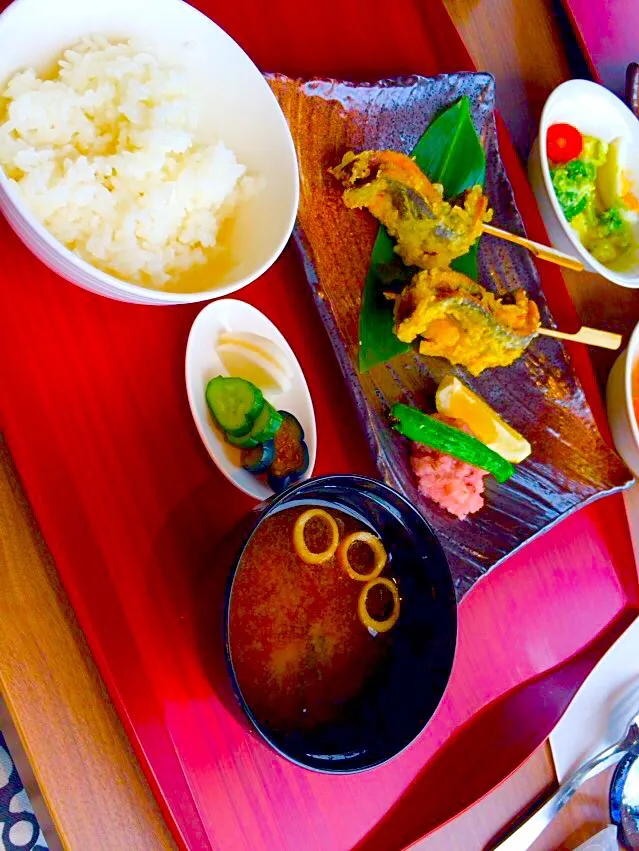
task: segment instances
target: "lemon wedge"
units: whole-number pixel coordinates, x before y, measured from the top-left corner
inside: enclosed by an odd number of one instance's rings
[[[219,335],[216,346],[217,353],[228,374],[249,381],[263,390],[275,393],[284,393],[290,390],[293,372],[288,357],[275,342],[263,336],[250,332],[225,331]]]
[[[512,463],[519,463],[529,456],[532,450],[529,442],[520,434],[503,420],[490,406],[459,379],[453,376],[447,376],[441,382],[436,393],[436,406],[439,413],[458,419],[465,423],[476,437],[491,449]]]

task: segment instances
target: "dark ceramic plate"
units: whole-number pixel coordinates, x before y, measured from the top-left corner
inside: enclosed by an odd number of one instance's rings
[[[227,661],[236,694],[253,726],[276,751],[301,766],[325,773],[347,773],[361,771],[382,764],[397,755],[419,735],[434,713],[444,693],[452,670],[457,632],[457,612],[452,578],[441,545],[419,512],[403,497],[380,482],[359,476],[335,475],[316,478],[298,484],[258,507],[241,533],[227,591],[225,610],[225,644]],[[246,542],[259,525],[285,508],[323,505],[344,511],[370,525],[384,542],[401,595],[401,617],[388,635],[390,642],[382,663],[368,676],[361,693],[344,704],[335,718],[314,728],[282,732],[264,715],[257,715],[242,690],[242,681],[233,664],[234,646],[233,585]]]
[[[494,79],[488,74],[465,73],[427,78],[417,76],[366,84],[330,80],[298,81],[276,74],[267,78],[288,119],[297,149],[301,172],[301,198],[295,238],[302,255],[308,281],[348,383],[381,475],[418,506],[440,536],[459,592],[464,592],[488,569],[579,506],[625,486],[632,477],[601,437],[581,386],[571,368],[561,344],[548,338],[538,338],[512,367],[489,370],[477,379],[441,360],[409,353],[359,376],[357,369],[359,309],[362,287],[378,227],[367,212],[349,211],[342,202],[339,186],[327,172],[327,167],[339,161],[346,149],[389,148],[409,152],[434,117],[464,94],[470,96],[473,120],[487,154],[486,188],[497,226],[523,235],[524,227],[499,153],[494,116]],[[486,504],[481,511],[461,522],[418,494],[408,462],[406,442],[387,426],[389,406],[400,399],[432,411],[436,384],[447,372],[457,373],[530,440],[534,451],[505,485],[498,485],[492,477],[487,477]],[[535,266],[526,250],[485,235],[480,244],[480,282],[499,294],[522,286],[537,303],[545,326],[553,325]]]

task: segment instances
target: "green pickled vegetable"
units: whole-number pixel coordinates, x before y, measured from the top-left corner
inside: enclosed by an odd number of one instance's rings
[[[206,400],[212,414],[217,423],[228,436],[237,437],[242,437],[250,433],[256,420],[264,408],[265,402],[262,392],[256,386],[242,378],[218,376],[208,382],[206,389]]]
[[[263,443],[273,438],[282,424],[283,420],[282,416],[273,406],[266,402],[261,412],[255,421],[254,425],[250,433],[251,437],[255,439],[258,443]]]
[[[227,441],[234,446],[245,449],[250,449],[273,439],[283,422],[283,417],[274,407],[266,401],[261,411],[255,420],[250,432],[248,434],[237,436],[232,435],[227,432],[225,435]]]
[[[397,403],[391,408],[391,418],[395,421],[392,427],[405,437],[413,441],[424,444],[432,448],[487,471],[493,475],[498,482],[502,483],[508,480],[515,472],[513,464],[508,461],[474,437],[458,429],[444,423],[408,405]]]
[[[226,432],[224,436],[226,441],[230,444],[238,448],[245,449],[249,449],[257,447],[260,443],[253,437],[251,432],[245,435],[235,436]]]

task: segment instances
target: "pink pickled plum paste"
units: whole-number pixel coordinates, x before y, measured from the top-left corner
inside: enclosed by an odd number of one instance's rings
[[[410,462],[418,483],[418,490],[423,496],[432,500],[453,515],[463,520],[469,515],[480,510],[484,504],[483,494],[485,485],[484,480],[488,472],[472,465],[419,443],[411,443]],[[441,415],[434,415],[437,419],[466,432],[471,432],[461,421]]]

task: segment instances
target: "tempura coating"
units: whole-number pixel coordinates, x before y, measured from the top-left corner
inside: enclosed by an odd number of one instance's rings
[[[481,235],[484,223],[491,219],[492,213],[480,186],[475,186],[464,195],[463,205],[451,204],[444,200],[442,186],[431,182],[411,157],[394,151],[381,151],[347,152],[338,166],[328,170],[346,187],[342,198],[349,208],[366,208],[382,223],[397,242],[395,250],[406,265],[429,269],[445,267],[454,259],[466,253]]]
[[[540,320],[538,307],[520,288],[512,292],[512,303],[502,300],[465,275],[447,268],[421,272],[415,276],[396,302],[395,313],[395,333],[402,342],[410,342],[421,337],[419,348],[420,354],[445,357],[452,363],[465,366],[474,377],[487,368],[509,365],[521,356],[538,331]]]

